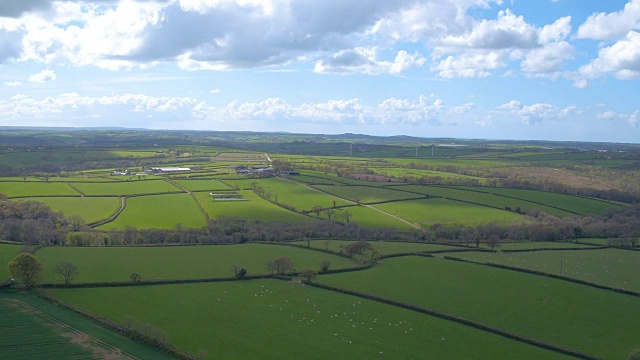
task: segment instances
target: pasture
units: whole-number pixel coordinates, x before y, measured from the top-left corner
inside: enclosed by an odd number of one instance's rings
[[[50,290],[54,296],[64,302],[80,307],[123,324],[128,317],[151,323],[167,333],[169,342],[187,351],[209,359],[374,359],[378,358],[401,359],[414,359],[428,357],[434,359],[492,359],[509,358],[518,353],[518,359],[561,359],[566,358],[555,353],[444,320],[368,300],[277,280],[253,280],[236,282],[136,287]]]
[[[474,224],[483,223],[491,221],[518,221],[522,216],[512,212],[446,199],[432,198],[434,199],[416,200],[379,204],[372,206],[416,224],[427,225],[438,223],[455,223]]]
[[[83,219],[86,223],[90,223],[108,218],[116,212],[120,207],[120,198],[114,197],[37,197],[33,198],[29,198],[19,199],[22,201],[37,201],[45,204],[55,211],[61,211],[67,217],[78,216]]]
[[[129,281],[129,275],[133,272],[137,272],[147,280],[199,278],[233,277],[232,266],[237,265],[246,269],[249,275],[268,274],[266,263],[287,255],[291,258],[296,269],[310,268],[320,270],[320,264],[326,259],[332,263],[331,269],[349,268],[360,265],[358,262],[334,255],[286,246],[259,244],[241,244],[239,245],[214,245],[159,247],[48,247],[38,250],[37,255],[46,267],[45,274],[45,282],[62,282],[62,277],[54,275],[53,270],[59,262],[70,261],[77,265],[79,276],[75,282],[81,283],[92,282],[116,282]]]
[[[331,219],[346,223],[345,215],[347,211],[351,214],[350,221],[355,223],[362,227],[380,229],[389,228],[404,231],[408,231],[413,229],[412,226],[397,218],[392,217],[369,206],[352,206],[348,207],[335,209],[335,213]],[[321,218],[327,218],[326,213],[320,215]]]
[[[128,226],[132,226],[138,228],[147,228],[170,229],[175,228],[179,223],[183,228],[198,227],[202,227],[206,225],[206,219],[191,196],[187,194],[169,194],[165,195],[154,195],[134,197],[127,199],[126,208],[114,221],[98,227],[103,230],[114,229],[123,229]]]
[[[99,183],[73,183],[73,185],[88,196],[118,196],[142,194],[173,193],[183,191],[168,182],[160,180],[147,180],[145,181],[133,181],[121,182]]]
[[[225,190],[231,190],[228,186],[221,182],[217,180],[213,179],[209,179],[205,180],[174,180],[175,183],[184,188],[191,191],[202,191]]]
[[[603,249],[601,250],[573,251],[537,251],[518,253],[465,253],[451,255],[455,257],[481,262],[500,264],[565,276],[612,287],[640,292],[640,278],[637,271],[640,267],[640,252],[618,249]]]
[[[2,335],[0,339],[0,352],[3,358],[10,359],[132,359],[140,358],[155,359],[172,359],[159,351],[126,338],[106,329],[83,317],[69,310],[63,309],[26,293],[0,293],[0,317],[2,321]]]
[[[258,183],[266,192],[271,193],[273,200],[277,196],[278,202],[292,206],[298,210],[309,210],[315,206],[320,206],[324,208],[329,208],[334,206],[334,200],[336,206],[349,205],[350,203],[332,196],[299,184],[274,178],[263,179]]]
[[[412,257],[385,259],[384,264],[363,272],[356,272],[319,276],[319,282],[369,293],[430,308],[500,328],[521,335],[537,339],[609,359],[623,359],[631,349],[640,346],[640,339],[637,335],[640,313],[629,309],[636,309],[640,303],[638,298],[560,280],[478,265],[432,258]]]
[[[385,188],[366,186],[341,186],[319,185],[314,186],[314,187],[323,191],[355,202],[366,203],[372,203],[422,197],[421,195]]]
[[[402,253],[431,251],[448,250],[456,249],[456,247],[447,245],[426,243],[416,243],[392,241],[369,241],[376,251],[383,255],[396,254]],[[356,241],[334,240],[311,240],[309,245],[313,248],[324,249],[339,252],[343,246],[346,246],[355,242]],[[307,241],[296,241],[295,244],[307,246]]]
[[[16,245],[4,244],[0,243],[0,283],[6,280],[12,278],[8,268],[8,263],[17,256],[19,251],[22,246],[20,245]]]
[[[0,182],[0,193],[6,195],[10,198],[17,197],[27,197],[50,196],[80,196],[79,193],[65,183],[47,182]]]
[[[248,221],[302,223],[313,223],[315,220],[309,217],[283,208],[261,198],[252,191],[246,190],[241,190],[236,192],[247,201],[217,201],[207,192],[194,193],[199,202],[212,219],[217,219],[221,217],[227,217],[247,220]]]
[[[504,242],[496,246],[495,250],[499,251],[508,250],[525,250],[548,249],[573,249],[592,248],[595,246],[579,244],[571,242],[545,242],[541,241],[539,242]],[[480,247],[485,249],[490,248],[486,243],[480,242]]]

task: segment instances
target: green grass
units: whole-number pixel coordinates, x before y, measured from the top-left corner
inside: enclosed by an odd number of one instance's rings
[[[137,272],[148,280],[196,278],[233,277],[231,269],[235,265],[243,266],[251,275],[268,273],[266,263],[282,256],[288,256],[293,260],[295,268],[299,270],[306,268],[320,269],[320,265],[323,260],[330,260],[334,269],[354,267],[360,264],[352,260],[329,254],[286,246],[258,244],[244,244],[240,245],[214,245],[171,247],[115,247],[103,248],[47,247],[36,252],[46,267],[45,282],[61,282],[61,278],[52,272],[58,262],[70,261],[77,265],[79,276],[76,282],[101,282],[128,281],[130,273]]]
[[[488,262],[562,275],[603,285],[640,292],[640,280],[637,269],[640,269],[640,252],[617,249],[602,249],[604,250],[580,251],[537,251],[521,253],[466,253],[456,254],[452,256],[482,262]]]
[[[494,248],[498,251],[505,250],[531,250],[547,248],[560,249],[590,248],[593,246],[566,242],[504,242]],[[490,247],[481,242],[479,247],[486,248]]]
[[[173,358],[159,351],[126,338],[102,327],[82,316],[25,293],[0,293],[0,312],[2,335],[0,339],[0,351],[2,358],[11,359],[112,359],[121,358],[119,354],[148,359],[171,359]]]
[[[320,192],[302,185],[274,178],[262,179],[258,184],[266,191],[272,194],[273,199],[278,195],[278,202],[292,206],[299,210],[309,210],[315,206],[321,206],[324,208],[332,207],[335,201],[335,206],[349,205],[350,203]]]
[[[62,301],[84,308],[122,324],[128,316],[153,324],[166,332],[171,343],[192,353],[199,353],[208,359],[388,359],[493,359],[512,358],[515,353],[519,359],[560,359],[564,356],[454,323],[368,300],[277,280],[253,280],[255,281],[141,287],[56,290],[50,292]]]
[[[618,205],[613,204],[593,199],[579,197],[555,193],[539,191],[501,188],[481,187],[459,187],[459,188],[513,197],[529,201],[532,201],[547,205],[556,207],[583,215],[594,214],[602,214],[610,207],[618,207]]]
[[[66,217],[79,216],[88,223],[97,221],[108,218],[116,212],[120,207],[120,199],[115,197],[38,197],[36,198],[31,198],[19,199],[22,201],[34,201],[41,202],[45,204],[55,211],[62,211]]]
[[[518,220],[521,216],[511,212],[486,207],[472,204],[443,199],[428,199],[424,200],[415,200],[389,203],[374,205],[374,207],[402,218],[413,223],[426,225],[437,223],[453,223],[474,224],[483,223],[491,221],[513,221]]]
[[[385,188],[357,186],[342,186],[320,185],[313,186],[314,187],[328,193],[353,201],[359,200],[362,203],[370,203],[404,199],[420,197],[420,195]]]
[[[316,222],[313,219],[306,216],[283,208],[259,197],[253,191],[245,190],[241,190],[236,192],[247,201],[215,201],[209,193],[194,193],[197,199],[213,220],[222,217],[230,217],[242,219],[250,221],[273,222],[308,223]]]
[[[434,186],[403,185],[401,186],[394,186],[389,188],[396,189],[401,189],[414,192],[452,199],[456,199],[499,208],[503,209],[509,207],[515,210],[518,206],[521,210],[537,208],[551,214],[559,216],[575,216],[572,213],[565,211],[523,200],[509,198],[492,194],[481,192],[476,192],[444,187]]]
[[[426,243],[414,243],[390,241],[370,241],[370,244],[379,252],[384,255],[393,254],[413,252],[418,252],[442,250],[451,250],[456,249],[456,247],[438,244]],[[355,241],[333,240],[311,240],[310,244],[312,248],[327,249],[334,251],[340,251],[342,246],[347,246]],[[297,241],[296,244],[307,246],[307,241]]]
[[[8,269],[8,263],[16,257],[22,245],[18,245],[2,244],[0,242],[0,282],[4,282],[4,280],[10,279],[11,275]]]
[[[118,196],[140,194],[151,194],[158,193],[177,192],[182,191],[173,185],[167,182],[160,180],[149,180],[147,181],[113,182],[114,183],[73,183],[74,186],[89,196]]]
[[[199,191],[222,190],[229,190],[228,186],[217,180],[211,179],[209,180],[174,180],[177,184],[191,191]]]
[[[26,197],[49,196],[53,195],[60,196],[80,196],[80,194],[69,186],[67,184],[61,183],[33,182],[0,182],[0,193],[6,194],[9,198],[14,197]]]
[[[640,346],[640,339],[637,335],[640,313],[634,310],[640,305],[639,299],[634,297],[554,279],[484,266],[430,258],[405,257],[393,259],[386,259],[384,264],[367,271],[320,276],[320,282],[370,293],[434,309],[493,326],[519,334],[609,359],[623,359],[631,349]]]
[[[403,231],[408,231],[414,229],[412,226],[398,219],[366,206],[352,206],[347,208],[336,209],[332,219],[344,223],[346,222],[344,215],[347,210],[351,213],[351,217],[350,221],[355,223],[362,227],[368,228],[381,229],[390,228]],[[322,218],[327,218],[326,213],[319,216]],[[311,215],[315,217],[315,214]]]
[[[175,228],[176,224],[181,224],[183,228],[198,228],[206,225],[206,219],[199,209],[195,201],[187,194],[168,194],[166,195],[155,195],[135,197],[127,199],[125,210],[112,222],[99,227],[104,230],[113,229],[123,229],[128,226],[132,226],[138,228],[149,228],[170,229]]]

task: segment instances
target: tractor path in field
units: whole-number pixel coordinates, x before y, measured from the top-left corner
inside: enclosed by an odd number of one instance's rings
[[[369,208],[379,212],[387,216],[394,218],[407,224],[416,229],[421,230],[422,228],[404,219],[381,210],[370,205],[363,204],[359,204],[350,200],[334,195],[300,182],[288,178],[278,177],[278,179],[289,182],[304,186],[315,191],[344,201],[357,206],[361,206]]]
[[[209,215],[198,200],[196,196],[193,193],[193,192],[181,186],[177,183],[169,178],[165,178],[164,181],[165,181],[176,187],[189,194],[197,205],[201,212],[205,217],[206,221],[210,220],[210,216]]]
[[[130,359],[135,360],[139,358],[128,353],[121,349],[101,340],[89,335],[50,315],[45,313],[30,305],[20,300],[14,299],[3,299],[6,301],[22,307],[22,308],[43,318],[50,322],[50,323],[58,326],[63,330],[69,333],[65,334],[59,334],[66,337],[70,335],[70,343],[74,343],[93,352],[98,358],[109,359]]]
[[[126,209],[126,196],[123,196],[119,199],[121,199],[121,204],[119,209],[113,215],[106,219],[91,223],[88,224],[89,227],[94,228],[115,221],[120,214]]]

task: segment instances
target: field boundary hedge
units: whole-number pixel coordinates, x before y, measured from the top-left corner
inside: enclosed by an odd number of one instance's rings
[[[319,283],[303,281],[307,285],[348,295],[354,296],[390,305],[413,311],[472,327],[477,329],[531,345],[559,353],[576,357],[581,359],[592,360],[596,360],[600,358],[588,354],[582,353],[572,349],[565,348],[538,340],[526,337],[497,328],[453,315],[407,303],[366,293],[360,292]]]
[[[553,251],[580,250],[578,251],[587,250],[601,250],[611,248],[608,246],[594,246],[592,247],[577,247],[555,248],[544,248],[522,249],[514,249],[502,250],[499,252],[508,253],[533,252],[538,251]]]
[[[534,275],[543,276],[587,286],[602,290],[606,290],[636,297],[640,297],[640,293],[634,291],[616,288],[587,281],[569,277],[562,275],[549,273],[505,265],[486,262],[478,262],[470,260],[446,256],[445,256],[442,258],[445,260],[455,261],[491,267],[525,273]]]
[[[85,198],[86,194],[73,185],[71,182],[66,182],[67,185],[75,191],[79,193],[83,198],[84,196]]]
[[[204,215],[207,222],[211,219],[209,215],[205,210],[192,191],[189,190],[182,186],[181,186],[171,179],[165,177],[165,181],[189,194],[192,199],[198,207],[202,214]]]
[[[128,197],[124,196],[119,198],[121,199],[121,204],[119,209],[113,214],[109,217],[109,218],[87,224],[88,227],[94,228],[115,221],[120,214],[126,209],[126,200],[127,198]]]
[[[153,280],[144,280],[136,282],[131,281],[113,282],[101,282],[68,284],[60,283],[49,283],[41,284],[38,288],[45,289],[78,288],[94,288],[117,287],[148,286],[162,285],[183,284],[219,282],[238,281],[273,278],[280,279],[283,278],[272,274],[263,274],[261,275],[252,275],[241,277],[200,278],[190,279],[175,279]]]

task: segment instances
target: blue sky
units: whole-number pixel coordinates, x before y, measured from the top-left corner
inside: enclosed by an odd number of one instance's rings
[[[117,126],[134,128],[345,133],[498,139],[521,139],[640,142],[640,101],[640,1],[594,0],[370,0],[120,0],[73,1],[25,0],[0,2],[0,126]]]

